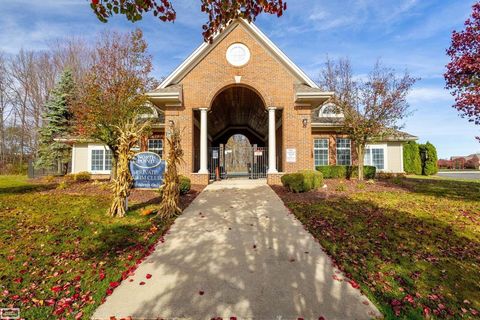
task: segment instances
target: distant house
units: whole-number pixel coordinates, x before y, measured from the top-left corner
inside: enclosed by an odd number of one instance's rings
[[[466,156],[454,156],[450,157],[450,160],[439,160],[438,164],[440,168],[457,169],[479,169],[480,165],[480,153],[476,153]]]

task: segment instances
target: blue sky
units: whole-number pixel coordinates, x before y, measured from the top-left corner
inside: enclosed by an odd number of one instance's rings
[[[445,49],[449,46],[451,31],[462,27],[464,21],[470,13],[473,0],[348,0],[342,1],[320,0],[287,0],[288,9],[282,18],[267,15],[261,16],[256,23],[280,48],[312,78],[316,80],[327,55],[332,58],[350,57],[355,73],[361,76],[367,74],[376,60],[380,58],[386,66],[392,67],[401,72],[406,69],[413,75],[421,78],[410,95],[409,100],[414,114],[405,121],[405,130],[420,137],[421,143],[428,140],[436,145],[440,157],[469,154],[480,151],[480,145],[474,137],[480,135],[480,128],[459,117],[455,109],[451,107],[453,99],[444,88],[443,72],[447,59]],[[178,18],[174,24],[160,22],[152,17],[147,17],[141,22],[133,24],[121,18],[114,18],[107,24],[100,23],[90,11],[88,0],[0,0],[0,50],[13,54],[21,48],[35,50],[45,49],[54,40],[70,36],[83,37],[92,41],[96,34],[105,28],[126,31],[139,27],[143,29],[154,59],[155,76],[159,77],[167,75],[202,42],[201,27],[206,18],[199,10],[199,0],[173,0]]]

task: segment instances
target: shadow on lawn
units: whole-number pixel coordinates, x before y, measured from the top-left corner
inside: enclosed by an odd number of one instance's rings
[[[0,194],[23,194],[31,192],[41,192],[51,190],[56,188],[56,184],[30,184],[28,185],[19,186],[7,187],[0,187]]]
[[[112,311],[121,317],[130,315],[135,318],[170,318],[181,317],[202,319],[238,317],[261,319],[295,319],[301,316],[312,320],[324,315],[327,319],[340,315],[344,318],[369,318],[363,300],[354,294],[350,284],[333,279],[335,272],[330,259],[319,254],[319,245],[293,221],[292,216],[286,213],[281,202],[268,203],[268,199],[260,196],[267,189],[255,188],[251,190],[237,189],[207,191],[209,198],[199,198],[195,212],[189,211],[178,218],[166,240],[144,263],[143,268],[156,268],[153,277],[143,288],[137,282],[121,284],[132,293],[128,305],[111,305]],[[137,269],[138,278],[142,278],[146,269]],[[151,290],[152,285],[162,289]],[[243,210],[242,214],[237,214],[238,210]],[[111,296],[119,302],[119,297]],[[157,280],[163,274],[162,281]]]
[[[469,201],[480,201],[480,182],[472,181],[466,181],[420,178],[410,178],[398,179],[389,179],[389,182],[413,192],[438,197],[445,197],[453,199]]]
[[[464,217],[453,222],[443,221],[434,216],[428,217],[418,217],[401,208],[383,208],[377,203],[367,200],[357,200],[346,197],[337,196],[322,200],[315,204],[290,203],[289,207],[293,209],[294,213],[317,239],[332,257],[359,281],[370,287],[370,291],[381,304],[381,308],[387,318],[395,318],[395,313],[391,306],[393,299],[401,301],[408,293],[414,297],[416,293],[422,294],[422,298],[415,298],[415,302],[420,302],[433,310],[437,309],[440,315],[446,316],[449,308],[458,316],[462,314],[460,307],[468,309],[473,306],[476,310],[480,310],[480,273],[480,242],[461,234],[467,224],[471,227],[469,233],[473,231],[475,222]],[[415,191],[436,196],[444,195],[453,187],[458,186],[458,182],[421,180],[424,184],[435,183],[434,188],[421,186]],[[472,201],[479,199],[471,193],[453,193],[448,195]],[[401,316],[414,317],[422,317],[422,307],[417,309],[403,312]],[[428,298],[429,293],[439,295],[440,300],[433,300]],[[440,303],[447,305],[446,311],[438,309]],[[473,305],[463,304],[464,300],[472,301]],[[395,288],[404,288],[402,293]],[[383,276],[379,277],[377,272],[382,272]],[[402,307],[410,304],[403,302]],[[474,239],[480,239],[477,234]]]

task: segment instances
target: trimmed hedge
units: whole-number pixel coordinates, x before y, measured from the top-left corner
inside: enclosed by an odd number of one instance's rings
[[[299,193],[306,192],[317,189],[323,185],[323,177],[321,173],[314,170],[304,170],[296,173],[286,174],[281,177],[281,181],[284,187],[286,187],[290,192]]]
[[[419,145],[414,141],[409,141],[403,145],[403,155],[404,169],[405,173],[410,174],[422,175],[422,163],[420,155]]]
[[[189,192],[191,188],[191,181],[188,177],[181,175],[179,177],[179,182],[180,194],[183,195]]]
[[[429,142],[425,144],[419,145],[420,154],[425,153],[426,155],[426,159],[422,159],[422,174],[425,175],[433,175],[437,173],[438,171],[438,161],[437,152],[435,146]]]
[[[322,173],[323,178],[327,179],[338,178],[344,178],[349,179],[358,177],[358,166],[347,166],[336,165],[332,166],[316,166],[316,170]],[[374,179],[376,174],[376,167],[372,166],[364,166],[364,179]]]

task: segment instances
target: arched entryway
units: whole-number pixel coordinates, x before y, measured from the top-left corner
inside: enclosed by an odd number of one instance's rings
[[[273,144],[275,152],[277,146],[281,146],[281,126],[282,112],[275,108],[266,106],[263,97],[253,88],[243,85],[233,85],[222,89],[214,97],[209,108],[199,110],[194,113],[195,133],[195,141],[198,141],[198,147],[194,148],[194,171],[201,172],[201,143],[202,137],[201,124],[206,122],[207,147],[208,151],[207,168],[211,178],[225,178],[235,176],[245,176],[256,178],[265,177],[269,168],[268,148]],[[241,159],[232,159],[236,154],[226,146],[230,138],[244,136],[245,147],[249,146],[250,151],[245,150],[250,156],[245,156]],[[238,167],[246,168],[249,170],[228,170],[226,161],[236,162]],[[274,158],[270,159],[274,165],[270,167],[277,171],[281,159],[276,157],[274,152]],[[206,119],[202,119],[202,112]],[[273,143],[271,142],[273,131]]]

